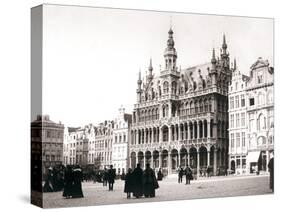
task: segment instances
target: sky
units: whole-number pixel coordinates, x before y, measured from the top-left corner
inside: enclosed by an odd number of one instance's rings
[[[168,31],[171,25],[174,32],[175,47],[178,54],[177,65],[183,68],[205,63],[210,61],[213,47],[218,54],[222,44],[223,33],[225,33],[231,60],[236,57],[238,69],[247,75],[251,65],[260,57],[269,60],[270,64],[274,66],[273,48],[274,44],[273,31],[274,24],[273,19],[194,14],[131,10],[110,9],[86,7],[45,5],[43,15],[43,113],[50,115],[50,119],[56,122],[60,121],[67,126],[81,126],[91,123],[97,124],[106,120],[114,120],[121,105],[125,107],[127,113],[132,113],[137,97],[136,93],[138,74],[140,69],[143,77],[147,71],[150,58],[152,58],[153,73],[159,76],[160,64],[163,68],[164,60],[163,54],[168,37]]]

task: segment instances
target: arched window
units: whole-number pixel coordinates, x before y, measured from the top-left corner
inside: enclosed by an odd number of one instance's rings
[[[273,103],[273,92],[270,90],[267,95],[268,101],[269,104]]]
[[[169,92],[169,84],[166,80],[163,84],[163,93],[165,94]]]
[[[260,105],[264,104],[264,95],[261,93],[259,93],[258,96],[258,105]]]
[[[172,83],[172,89],[171,87],[172,94],[176,94],[177,84],[174,80]]]
[[[257,130],[262,130],[266,128],[266,117],[262,114],[260,114],[257,121]]]

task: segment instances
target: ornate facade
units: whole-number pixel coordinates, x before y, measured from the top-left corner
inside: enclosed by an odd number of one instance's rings
[[[228,154],[228,84],[231,78],[231,73],[229,65],[230,61],[225,36],[223,36],[223,42],[220,56],[216,58],[214,48],[212,52],[211,62],[196,66],[184,69],[177,68],[177,53],[173,36],[173,30],[169,29],[168,36],[167,47],[165,48],[164,55],[165,66],[158,76],[153,73],[152,60],[151,60],[145,80],[141,80],[141,75],[139,72],[139,78],[137,82],[137,102],[134,106],[131,134],[130,150],[129,154],[130,158],[130,166],[134,168],[138,162],[143,168],[145,163],[150,163],[153,168],[157,169],[161,167],[165,175],[174,173],[179,166],[189,165],[198,173],[200,169],[204,169],[208,166],[212,166],[214,175],[221,174],[226,170]]]
[[[63,149],[64,129],[64,125],[60,123],[56,123],[50,120],[48,115],[41,116],[43,115],[38,115],[36,120],[31,123],[31,141],[32,161],[38,161],[42,162],[42,173],[45,174],[47,169],[51,167],[62,165],[63,161]]]
[[[229,160],[231,169],[237,174],[249,174],[257,171],[262,172],[268,172],[268,164],[270,157],[270,153],[274,151],[274,136],[273,132],[274,128],[273,111],[274,111],[273,90],[273,77],[274,73],[273,68],[269,66],[269,61],[259,58],[251,67],[250,73],[249,77],[243,76],[244,80],[239,82],[234,77],[230,85],[230,108],[229,112],[230,118],[230,150]],[[241,125],[231,128],[232,113],[235,113],[235,109],[231,108],[231,101],[232,96],[235,96],[235,103],[238,95],[234,90],[240,90],[239,92],[243,98],[241,98],[240,106],[242,106],[242,99],[244,99],[243,109],[239,112],[246,112],[246,127],[242,126],[242,116],[241,119]],[[242,127],[243,130],[239,129],[236,133],[237,127]],[[234,104],[239,106],[239,101]],[[234,75],[238,75],[240,73],[234,73]],[[238,135],[240,131],[242,135]],[[240,88],[243,84],[245,86]],[[243,134],[243,133],[245,133],[245,139]]]
[[[95,162],[94,163],[95,166],[100,169],[107,168],[112,164],[112,150],[113,136],[114,122],[112,121],[103,121],[105,122],[99,124],[95,129],[95,137],[94,146],[95,144],[94,158]]]
[[[112,164],[116,170],[116,174],[121,174],[122,172],[126,173],[128,166],[128,161],[129,163],[128,156],[128,147],[129,135],[130,131],[129,130],[131,126],[132,119],[132,115],[130,114],[125,113],[125,108],[121,107],[119,111],[118,115],[114,121],[113,137],[112,152]]]

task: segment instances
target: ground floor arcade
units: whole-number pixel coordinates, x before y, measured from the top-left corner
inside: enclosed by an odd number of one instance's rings
[[[227,151],[223,148],[215,148],[215,146],[209,147],[203,146],[197,147],[193,146],[189,148],[181,147],[183,148],[176,148],[169,150],[165,149],[157,150],[142,150],[136,151],[132,150],[130,153],[130,167],[135,168],[137,163],[141,163],[140,164],[143,169],[148,162],[154,170],[159,170],[160,167],[165,175],[167,175],[175,173],[179,167],[186,167],[188,164],[193,170],[194,174],[206,173],[205,172],[208,166],[212,169],[211,175],[221,175],[226,173],[226,168],[228,158],[227,155]]]

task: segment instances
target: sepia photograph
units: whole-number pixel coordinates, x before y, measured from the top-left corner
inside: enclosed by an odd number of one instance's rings
[[[46,4],[31,8],[31,197],[31,203],[44,208],[52,208],[168,201],[255,195],[269,195],[274,193],[274,18],[268,18],[144,10]]]

